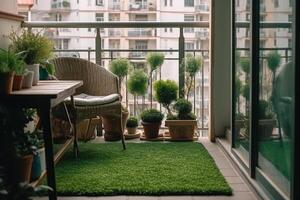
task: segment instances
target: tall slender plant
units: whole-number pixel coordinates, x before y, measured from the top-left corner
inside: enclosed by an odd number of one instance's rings
[[[118,59],[114,59],[110,64],[109,68],[111,72],[118,76],[119,86],[119,90],[121,93],[121,88],[124,77],[126,77],[128,73],[128,71],[130,64],[128,60],[124,58],[116,58]]]
[[[186,86],[187,88],[186,98],[188,101],[189,95],[189,94],[191,90],[193,83],[194,79],[196,75],[200,70],[202,66],[202,57],[198,56],[193,56],[189,54],[188,54],[185,59],[184,61],[186,74],[187,80]]]
[[[152,77],[153,73],[157,68],[161,67],[164,61],[164,54],[160,53],[149,53],[147,56],[147,63],[148,63],[150,67],[149,72],[149,80],[148,85],[150,85],[150,100],[151,104],[150,105],[152,109]]]

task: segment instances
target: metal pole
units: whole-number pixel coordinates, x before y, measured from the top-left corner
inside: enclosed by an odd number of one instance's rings
[[[204,126],[204,61],[203,59],[202,62],[202,70],[201,74],[202,78],[201,83],[201,99],[202,97],[201,106],[201,127],[203,130]],[[204,59],[204,56],[202,51],[202,58]]]
[[[179,44],[179,96],[180,98],[184,98],[184,94],[185,76],[185,67],[183,63],[182,65],[183,59],[184,61],[185,45],[183,31],[183,27],[180,27]]]
[[[100,32],[100,28],[95,29],[97,30],[97,32],[95,40],[96,57],[96,64],[101,65],[102,59],[102,44]]]

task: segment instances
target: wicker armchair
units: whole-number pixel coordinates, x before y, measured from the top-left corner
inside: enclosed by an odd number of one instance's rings
[[[77,58],[65,57],[56,58],[50,61],[55,65],[55,73],[56,77],[60,80],[83,80],[83,86],[78,89],[74,98],[75,105],[73,105],[74,112],[71,112],[71,120],[74,125],[74,135],[76,135],[76,124],[81,121],[85,119],[89,119],[104,115],[108,116],[117,117],[120,119],[120,123],[122,123],[122,116],[120,96],[119,94],[118,79],[115,75],[108,71],[104,68],[100,66],[83,59]],[[123,149],[126,149],[124,138],[122,134],[122,141]],[[66,99],[66,104],[71,106],[70,99]],[[121,130],[123,135],[124,130]],[[77,147],[74,148],[78,151]],[[74,144],[74,146],[78,144]]]

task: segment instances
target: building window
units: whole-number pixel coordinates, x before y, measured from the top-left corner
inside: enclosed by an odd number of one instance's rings
[[[91,32],[91,28],[88,28],[88,32]]]
[[[104,6],[104,0],[96,0],[96,5],[99,6]]]
[[[170,5],[172,8],[173,4],[173,0],[170,0]]]
[[[194,43],[192,42],[186,42],[185,45],[185,50],[194,50]]]
[[[274,39],[274,47],[278,46],[277,45],[277,41],[278,40]]]
[[[291,48],[292,48],[292,39],[288,39],[288,47]]]
[[[148,21],[148,16],[146,15],[135,15],[135,21]]]
[[[167,28],[164,28],[164,31],[167,32]]]
[[[143,50],[148,49],[148,41],[146,40],[137,40],[135,43],[135,49],[139,50]]]
[[[62,21],[62,15],[58,13],[58,14],[55,15],[56,21]]]
[[[274,0],[274,7],[277,8],[279,7],[279,0]]]
[[[184,21],[187,22],[193,22],[195,18],[193,15],[184,15]],[[186,28],[185,27],[184,32],[189,33],[190,33],[194,32],[194,28]]]
[[[164,1],[164,6],[167,6],[167,0]]]
[[[96,13],[95,16],[96,21],[104,21],[104,14],[102,13]]]
[[[185,2],[184,6],[187,7],[194,7],[194,0],[185,0]]]
[[[170,28],[170,32],[172,33],[173,32],[173,28]]]

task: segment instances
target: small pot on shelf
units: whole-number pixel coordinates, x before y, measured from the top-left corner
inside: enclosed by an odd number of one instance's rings
[[[27,71],[24,75],[22,86],[22,88],[26,89],[31,88],[33,84],[33,80],[34,72],[30,71]]]
[[[14,72],[6,72],[4,73],[0,73],[0,94],[10,94],[12,92],[13,86]]]
[[[33,80],[32,84],[33,86],[37,85],[40,77],[39,70],[39,64],[32,64],[30,65],[26,65],[25,67],[28,71],[32,71],[33,73]]]
[[[15,75],[13,81],[13,90],[21,90],[22,88],[23,81],[24,77],[23,75]]]

